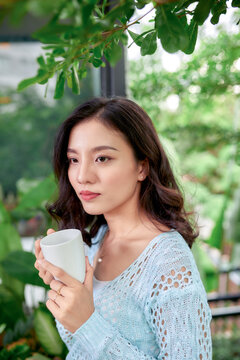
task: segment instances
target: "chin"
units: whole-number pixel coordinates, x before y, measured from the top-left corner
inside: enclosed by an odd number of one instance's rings
[[[103,213],[103,211],[95,209],[88,209],[83,207],[85,212],[90,215],[102,215]]]

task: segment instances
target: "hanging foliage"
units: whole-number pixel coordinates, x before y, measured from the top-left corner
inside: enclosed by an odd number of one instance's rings
[[[170,53],[181,51],[190,55],[194,50],[197,38],[198,29],[210,15],[212,25],[217,24],[221,15],[226,13],[230,7],[240,7],[239,1],[234,0],[227,6],[228,0],[182,0],[178,1],[166,0],[100,0],[72,0],[68,1],[62,0],[55,0],[50,2],[33,0],[0,0],[1,13],[0,20],[8,16],[15,24],[27,13],[50,18],[47,24],[31,35],[44,44],[45,55],[38,57],[37,61],[39,66],[37,73],[34,77],[21,81],[17,90],[21,90],[36,83],[45,84],[57,73],[56,87],[54,97],[59,100],[64,94],[65,82],[76,95],[80,93],[79,80],[85,77],[88,64],[92,64],[95,67],[105,66],[106,59],[113,67],[118,62],[122,55],[122,46],[128,43],[127,31],[133,40],[141,49],[141,56],[153,54],[156,50],[159,42],[166,51]],[[150,23],[152,27],[149,31],[137,34],[130,30],[133,25],[141,23],[142,19],[149,13],[153,14]],[[147,10],[141,16],[137,14],[137,9]]]

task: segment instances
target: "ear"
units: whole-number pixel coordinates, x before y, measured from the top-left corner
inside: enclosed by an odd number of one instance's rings
[[[143,181],[148,176],[149,172],[149,162],[147,158],[143,159],[145,160],[139,161],[139,166],[138,181]]]

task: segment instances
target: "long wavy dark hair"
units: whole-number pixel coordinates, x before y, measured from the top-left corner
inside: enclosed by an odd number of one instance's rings
[[[140,199],[140,206],[144,209],[151,220],[159,224],[163,224],[170,228],[175,229],[183,236],[190,248],[198,234],[195,227],[190,220],[190,213],[185,212],[183,196],[175,179],[169,161],[161,144],[152,122],[150,118],[142,108],[132,101],[124,98],[95,98],[77,107],[73,112],[63,123],[60,128],[56,137],[53,157],[55,175],[58,181],[59,187],[59,192],[58,199],[51,205],[47,207],[50,214],[58,223],[59,229],[74,228],[81,229],[85,243],[91,246],[91,240],[96,234],[101,225],[107,223],[103,215],[90,215],[85,212],[80,201],[70,183],[68,177],[68,166],[67,151],[70,133],[74,126],[86,119],[96,118],[102,123],[123,133],[133,150],[137,160],[143,160],[147,158],[149,162],[149,173],[145,180],[141,182]]]

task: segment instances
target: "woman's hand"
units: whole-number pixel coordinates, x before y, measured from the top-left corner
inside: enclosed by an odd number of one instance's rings
[[[44,270],[60,280],[60,281],[53,279],[50,283],[51,290],[47,293],[49,298],[46,303],[47,307],[56,319],[68,330],[73,333],[84,323],[87,321],[94,311],[93,290],[93,269],[89,263],[87,255],[85,258],[86,262],[86,274],[84,284],[69,275],[63,270],[57,267],[45,260],[40,259],[41,266]]]
[[[36,261],[34,265],[37,270],[39,271],[39,275],[43,280],[45,284],[49,285],[53,279],[54,278],[52,274],[44,269],[40,264],[39,261],[43,260],[44,258],[43,254],[41,250],[40,243],[41,239],[37,239],[35,242],[35,255],[37,260]],[[47,234],[48,235],[54,232],[56,232],[52,229],[48,229]]]

